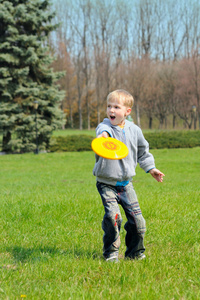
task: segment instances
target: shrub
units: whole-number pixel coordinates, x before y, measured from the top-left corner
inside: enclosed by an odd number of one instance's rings
[[[84,151],[88,151],[92,150],[91,147],[91,143],[94,138],[93,136],[83,135],[72,135],[70,136],[65,136],[53,137],[51,138],[50,151],[53,152],[63,152],[61,151],[67,152]]]
[[[174,148],[189,148],[196,147],[200,146],[200,130],[195,130],[197,131],[169,131],[149,132],[144,134],[144,135],[146,139],[149,143],[150,145],[150,149]]]
[[[189,148],[196,147],[200,146],[200,130],[194,131],[165,131],[151,132],[143,133],[150,146],[150,149],[175,148]],[[83,151],[91,151],[91,143],[94,138],[93,136],[85,135],[71,135],[67,136],[51,137],[50,152],[60,152],[64,151],[68,152]]]

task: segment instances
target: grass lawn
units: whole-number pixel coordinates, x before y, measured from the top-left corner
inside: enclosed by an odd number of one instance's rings
[[[75,299],[144,299],[167,300],[178,299],[182,300],[195,299],[200,299],[200,290],[199,273],[200,263],[199,254],[200,250],[199,235],[199,202],[200,196],[199,181],[200,159],[200,148],[191,149],[167,149],[150,151],[154,154],[159,169],[166,174],[163,184],[157,183],[150,175],[145,173],[138,166],[134,184],[148,229],[145,237],[146,253],[146,261],[125,261],[123,257],[125,250],[125,231],[122,226],[121,235],[120,264],[106,263],[102,257],[102,235],[101,222],[104,214],[103,207],[95,186],[95,179],[92,174],[94,162],[94,156],[93,152],[9,155],[0,156],[0,198],[1,202],[0,221],[1,240],[0,253],[0,299],[34,299]],[[125,225],[125,217],[122,211],[123,220]]]
[[[53,136],[61,136],[76,135],[88,135],[96,137],[96,133],[95,129],[88,130],[84,129],[86,130],[70,129],[67,129],[63,130],[58,130],[53,132]]]

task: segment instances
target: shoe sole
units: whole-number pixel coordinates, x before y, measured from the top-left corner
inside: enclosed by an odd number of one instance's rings
[[[107,258],[106,261],[107,262],[119,262],[118,257],[109,257],[111,258]]]
[[[135,257],[136,260],[142,260],[146,258],[147,257],[143,254],[140,255]]]
[[[125,259],[132,260],[142,260],[146,258],[147,257],[143,254],[133,257],[125,257]]]

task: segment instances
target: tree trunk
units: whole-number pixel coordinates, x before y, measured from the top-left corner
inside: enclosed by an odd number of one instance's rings
[[[9,131],[7,131],[6,134],[3,134],[2,150],[2,151],[6,151],[4,152],[8,151],[8,143],[10,142],[11,138],[11,132]]]
[[[164,117],[165,125],[165,129],[167,129],[167,116]]]
[[[197,110],[197,117],[199,125],[199,130],[200,128],[200,114]]]
[[[82,124],[83,123],[82,120],[82,110],[80,100],[79,103],[79,129],[82,130],[83,129]]]
[[[136,112],[137,124],[140,128],[141,127],[140,118],[139,104],[137,102],[136,107]]]
[[[175,129],[176,123],[176,115],[173,115],[173,129]]]
[[[151,115],[149,118],[149,129],[152,129],[152,125],[153,119]]]
[[[70,108],[70,127],[72,130],[74,126],[73,121],[73,113],[71,105]]]
[[[194,130],[196,130],[196,123],[197,119],[196,116],[196,112],[194,115]]]
[[[86,97],[87,107],[87,119],[88,127],[87,125],[89,131],[90,129],[90,111],[89,98],[87,93]]]

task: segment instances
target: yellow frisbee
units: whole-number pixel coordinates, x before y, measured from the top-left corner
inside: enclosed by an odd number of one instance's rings
[[[128,155],[129,152],[127,146],[122,142],[114,138],[108,137],[109,138],[101,137],[99,138],[95,138],[92,142],[91,146],[93,151],[98,155],[102,157],[107,159],[118,160],[124,158]]]

